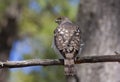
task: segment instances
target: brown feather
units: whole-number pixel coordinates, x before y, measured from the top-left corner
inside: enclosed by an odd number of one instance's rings
[[[74,60],[80,49],[81,43],[81,31],[78,25],[73,24],[68,18],[63,18],[59,19],[61,18],[58,19],[59,23],[58,21],[59,26],[55,29],[54,34],[54,43],[57,50],[65,59],[64,66],[65,64],[65,74],[68,75],[73,75],[75,74],[74,71],[75,73],[74,68]]]

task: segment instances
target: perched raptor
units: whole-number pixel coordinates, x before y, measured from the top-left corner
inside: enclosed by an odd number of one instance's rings
[[[74,62],[74,60],[77,55],[80,51],[82,41],[81,38],[81,31],[78,25],[74,24],[66,17],[60,17],[55,20],[55,21],[58,25],[59,26],[55,29],[54,34],[54,46],[56,51],[63,56],[65,60],[64,61],[65,69],[64,67],[65,73],[65,75],[71,76],[75,75]]]

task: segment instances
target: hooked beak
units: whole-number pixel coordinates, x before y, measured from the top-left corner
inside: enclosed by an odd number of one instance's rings
[[[56,20],[54,21],[57,23],[60,21]]]
[[[56,23],[59,24],[62,22],[59,20],[55,20]]]

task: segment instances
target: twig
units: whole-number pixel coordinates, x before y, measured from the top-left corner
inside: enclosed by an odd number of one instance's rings
[[[48,66],[59,65],[63,65],[64,59],[31,59],[31,60],[17,61],[12,61],[0,62],[0,68],[17,68],[21,67],[36,66]],[[87,56],[76,58],[75,61],[76,64],[89,63],[93,63],[108,62],[120,62],[120,55],[106,55],[102,56]]]
[[[22,67],[35,66],[41,66],[39,65],[43,66],[46,66],[51,65],[49,66],[58,65],[63,65],[64,60],[62,59],[28,59],[30,60],[18,61],[12,61],[0,62],[0,68],[17,68]]]
[[[17,61],[12,61],[0,62],[0,68],[17,68],[21,67],[36,66],[47,66],[60,65],[64,65],[64,59],[29,59],[31,60]],[[75,59],[75,63],[77,64],[88,63],[93,63],[108,62],[120,62],[120,55],[105,55],[103,56],[89,56],[79,57]]]
[[[75,62],[76,64],[83,63],[94,63],[107,62],[120,62],[120,55],[106,55],[102,56],[86,56],[77,58]]]

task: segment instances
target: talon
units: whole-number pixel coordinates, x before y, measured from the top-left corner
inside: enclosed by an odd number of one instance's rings
[[[117,55],[120,55],[120,53],[117,52],[117,51],[113,52]]]
[[[0,65],[3,67],[4,64],[1,62],[0,61]]]

